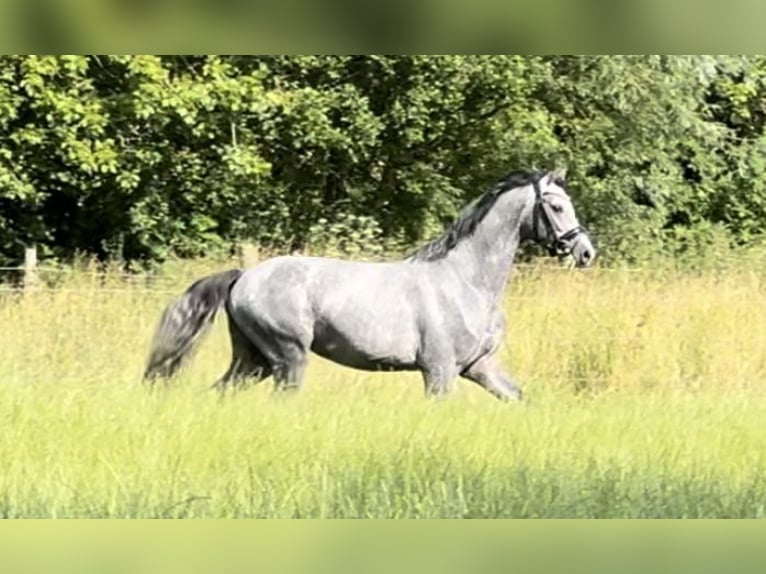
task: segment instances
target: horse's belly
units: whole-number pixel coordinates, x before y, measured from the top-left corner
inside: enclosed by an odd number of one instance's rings
[[[346,347],[331,348],[321,344],[312,346],[312,351],[324,358],[345,366],[356,369],[368,371],[402,371],[415,369],[416,365],[411,361],[403,361],[398,358],[392,358],[372,357],[364,353],[360,353]]]
[[[414,335],[403,334],[400,329],[393,325],[379,324],[359,324],[347,325],[331,323],[321,323],[316,326],[312,347],[312,351],[325,358],[350,367],[365,370],[408,370],[416,367],[416,343]]]

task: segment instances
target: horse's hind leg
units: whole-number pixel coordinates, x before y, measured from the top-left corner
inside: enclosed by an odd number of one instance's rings
[[[212,387],[224,393],[229,387],[243,387],[248,383],[256,384],[272,374],[272,369],[268,361],[236,324],[230,315],[228,320],[232,349],[232,358],[230,366],[226,372]]]
[[[280,345],[280,349],[277,357],[272,363],[273,372],[275,384],[275,391],[299,390],[302,385],[306,367],[308,360],[308,350],[298,343],[291,343],[284,345]]]
[[[275,337],[268,348],[264,348],[264,352],[267,356],[274,374],[274,390],[280,391],[299,390],[303,385],[303,379],[308,361],[309,345],[297,339],[282,337]]]

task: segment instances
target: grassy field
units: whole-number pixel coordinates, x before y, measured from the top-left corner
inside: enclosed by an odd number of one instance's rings
[[[176,268],[150,283],[80,271],[60,281],[55,290],[0,295],[0,517],[762,517],[766,500],[766,377],[766,286],[761,275],[744,271],[723,275],[653,274],[633,271],[532,269],[517,275],[507,295],[509,334],[502,355],[530,398],[528,404],[502,404],[464,380],[447,401],[425,401],[419,375],[368,374],[341,368],[313,358],[305,389],[295,396],[274,396],[268,383],[220,400],[208,387],[229,363],[228,341],[222,317],[189,368],[169,387],[150,392],[141,386],[140,376],[152,331],[164,305],[194,279],[221,266],[210,264]]]

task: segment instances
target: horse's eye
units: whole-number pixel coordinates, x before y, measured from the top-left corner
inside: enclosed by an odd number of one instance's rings
[[[552,206],[551,206],[554,212],[559,213],[560,213],[563,211],[563,207],[559,204],[552,204]]]

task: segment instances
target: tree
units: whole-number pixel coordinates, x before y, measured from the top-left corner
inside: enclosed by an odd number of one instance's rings
[[[122,260],[157,261],[172,255],[195,256],[245,240],[287,248],[320,247],[338,237],[344,246],[411,244],[433,236],[470,200],[511,169],[566,166],[584,224],[591,227],[605,257],[635,261],[659,254],[700,253],[711,243],[749,244],[761,237],[766,205],[763,188],[766,60],[760,56],[372,56],[0,56],[0,259],[17,259],[22,244],[36,242],[46,255],[66,259],[77,251]]]

